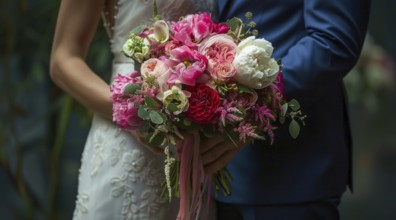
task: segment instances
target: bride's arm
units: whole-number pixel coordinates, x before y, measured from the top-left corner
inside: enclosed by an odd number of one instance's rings
[[[50,74],[54,83],[81,103],[88,108],[111,120],[112,114],[112,104],[110,99],[110,95],[109,85],[105,82],[89,68],[85,61],[86,55],[93,37],[96,31],[105,0],[64,0],[61,2],[52,48],[50,66]]]

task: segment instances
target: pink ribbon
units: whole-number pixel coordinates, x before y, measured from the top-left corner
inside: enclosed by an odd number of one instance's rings
[[[202,184],[205,178],[204,174],[202,161],[200,157],[200,138],[199,133],[195,132],[195,133],[185,135],[184,140],[178,147],[181,154],[180,171],[180,203],[178,215],[176,220],[189,220],[194,219],[198,215],[201,208],[202,198]]]

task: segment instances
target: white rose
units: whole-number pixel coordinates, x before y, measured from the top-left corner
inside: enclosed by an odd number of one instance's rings
[[[272,83],[277,77],[279,70],[279,66],[275,60],[271,58],[273,50],[272,44],[264,39],[256,39],[252,36],[240,42],[237,48],[237,54],[233,62],[233,64],[236,69],[236,73],[235,77],[236,81],[251,88],[257,89],[261,89],[266,87]]]

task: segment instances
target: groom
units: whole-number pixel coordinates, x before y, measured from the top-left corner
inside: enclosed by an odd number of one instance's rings
[[[282,58],[286,96],[289,100],[295,98],[299,101],[307,118],[299,136],[296,140],[291,139],[285,126],[280,126],[277,131],[273,145],[258,142],[246,146],[238,152],[226,147],[224,143],[208,143],[213,153],[204,156],[218,157],[205,160],[218,162],[205,163],[205,168],[208,173],[214,172],[227,162],[234,179],[231,186],[233,193],[228,197],[222,196],[218,198],[218,216],[220,220],[284,220],[339,219],[338,205],[347,185],[351,186],[351,143],[345,90],[342,79],[355,64],[359,56],[366,32],[369,14],[370,0],[218,0],[219,17],[221,22],[236,16],[242,18],[246,12],[252,12],[260,37],[272,41],[274,48],[274,58]]]

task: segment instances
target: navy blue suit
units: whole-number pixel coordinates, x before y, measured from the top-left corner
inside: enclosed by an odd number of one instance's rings
[[[307,115],[306,126],[302,127],[300,136],[294,141],[288,133],[287,126],[280,126],[276,133],[274,145],[261,142],[257,142],[246,147],[229,163],[228,167],[234,177],[232,184],[232,195],[228,197],[220,196],[218,200],[225,203],[258,205],[299,203],[327,199],[341,196],[350,181],[350,172],[351,142],[349,127],[344,85],[342,79],[355,64],[359,56],[367,29],[370,6],[370,0],[218,0],[218,13],[220,22],[236,16],[242,18],[247,11],[252,12],[259,31],[259,37],[263,37],[273,43],[274,49],[273,57],[282,59],[284,80],[287,99],[296,98],[301,103],[303,112]]]

